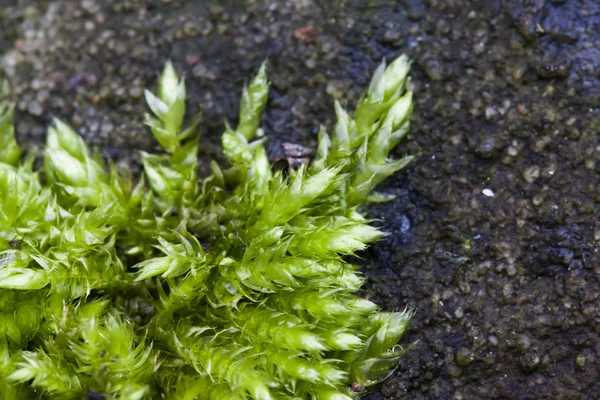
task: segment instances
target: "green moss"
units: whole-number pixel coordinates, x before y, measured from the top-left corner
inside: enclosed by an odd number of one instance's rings
[[[221,139],[229,165],[223,168],[212,162],[213,175],[200,180],[197,175],[198,115],[184,128],[185,86],[169,62],[160,78],[156,95],[145,92],[150,111],[145,120],[166,154],[142,154],[144,173],[137,183],[92,152],[72,129],[58,119],[49,127],[42,180],[30,159],[21,162],[13,126],[13,107],[0,105],[0,399],[80,399],[91,390],[111,399],[351,399],[357,396],[349,387],[373,384],[389,376],[406,350],[398,345],[412,312],[381,312],[373,302],[356,296],[364,277],[346,259],[384,235],[360,214],[360,206],[371,199],[380,200],[386,196],[371,193],[376,185],[409,163],[411,159],[389,160],[386,155],[408,133],[413,94],[404,91],[410,62],[402,56],[387,67],[382,63],[351,117],[336,101],[335,108],[338,119],[331,138],[322,127],[316,160],[297,169],[275,171],[268,160],[262,140],[254,140],[267,99],[268,87],[265,65],[243,92],[238,128],[227,128]]]

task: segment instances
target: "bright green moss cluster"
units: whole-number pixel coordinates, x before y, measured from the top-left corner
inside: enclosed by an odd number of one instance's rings
[[[43,175],[33,170],[33,159],[22,161],[14,135],[13,108],[0,105],[0,399],[80,399],[84,398],[214,400],[255,399],[340,400],[358,398],[351,387],[366,386],[386,378],[405,350],[398,343],[410,319],[410,312],[381,312],[375,304],[356,295],[364,279],[346,259],[384,235],[358,212],[363,203],[381,198],[372,194],[373,187],[410,162],[410,157],[395,161],[387,159],[388,152],[408,133],[412,106],[411,93],[404,90],[410,63],[402,56],[388,66],[380,65],[352,117],[336,102],[337,122],[330,137],[322,127],[316,158],[311,163],[279,172],[272,168],[261,139],[254,140],[267,99],[268,85],[264,67],[243,91],[238,128],[227,128],[221,139],[229,164],[225,169],[212,162],[213,175],[201,180],[197,177],[198,115],[184,129],[185,87],[169,63],[159,79],[157,95],[145,92],[150,111],[145,120],[167,154],[142,154],[144,174],[138,182],[91,151],[71,128],[56,119],[48,132]]]

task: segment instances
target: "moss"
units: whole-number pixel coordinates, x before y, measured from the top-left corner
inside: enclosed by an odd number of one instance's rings
[[[48,132],[43,174],[33,170],[33,159],[21,161],[12,121],[13,107],[0,106],[0,354],[0,399],[79,399],[90,393],[112,399],[168,398],[173,399],[347,399],[356,397],[350,385],[370,385],[387,378],[406,349],[398,345],[412,312],[382,312],[373,302],[356,296],[364,277],[346,259],[384,235],[359,212],[364,202],[383,198],[371,191],[380,182],[409,163],[412,157],[389,161],[387,154],[409,131],[413,94],[404,91],[410,62],[402,56],[388,66],[380,65],[352,116],[336,102],[337,123],[331,136],[322,127],[315,161],[282,171],[272,169],[261,138],[254,141],[269,89],[264,65],[243,92],[238,127],[228,127],[221,138],[229,166],[212,165],[213,174],[201,180],[197,175],[198,115],[184,128],[185,86],[169,62],[159,80],[157,94],[144,93],[151,112],[145,120],[166,154],[142,154],[144,174],[137,182],[90,150],[70,127],[56,119]]]

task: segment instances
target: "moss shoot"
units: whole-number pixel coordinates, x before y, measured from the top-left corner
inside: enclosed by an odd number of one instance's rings
[[[409,131],[413,94],[405,89],[410,63],[404,55],[389,64],[382,63],[351,115],[336,101],[337,121],[330,134],[322,127],[315,158],[284,170],[273,169],[261,138],[256,138],[269,87],[264,64],[242,93],[238,127],[227,127],[222,136],[223,151],[229,163],[225,167],[213,162],[211,176],[198,178],[198,115],[184,125],[186,91],[184,82],[169,62],[159,78],[156,93],[145,91],[149,112],[144,118],[164,154],[142,154],[143,175],[137,180],[88,149],[81,137],[59,119],[48,130],[43,171],[34,171],[32,157],[22,160],[13,125],[13,107],[7,103],[0,104],[0,399],[175,399],[254,400],[287,399],[357,400],[358,390],[387,378],[407,349],[398,345],[412,312],[382,312],[376,304],[356,295],[365,279],[347,259],[384,235],[361,214],[361,205],[385,197],[372,192],[375,186],[410,162],[411,157],[391,161],[387,155]]]

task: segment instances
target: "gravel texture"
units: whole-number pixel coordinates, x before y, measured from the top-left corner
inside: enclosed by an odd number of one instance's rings
[[[72,124],[105,155],[137,168],[140,156],[132,149],[153,150],[157,145],[143,125],[143,87],[150,87],[167,58],[186,76],[192,111],[201,105],[204,112],[201,168],[220,151],[218,140],[225,120],[235,121],[242,86],[266,58],[272,83],[263,126],[275,153],[282,140],[314,147],[319,124],[333,125],[333,96],[354,104],[378,62],[407,52],[414,61],[415,116],[412,133],[394,155],[415,154],[419,158],[407,172],[390,179],[384,190],[397,195],[394,201],[373,206],[370,213],[391,234],[362,257],[369,280],[364,294],[391,311],[414,305],[418,311],[404,342],[414,346],[391,378],[368,393],[366,399],[600,399],[600,220],[598,216],[600,201],[600,3],[593,0],[382,0],[206,1],[110,0],[0,1],[0,66],[13,85],[18,107],[17,137],[31,152],[39,151],[51,118],[57,116]]]

